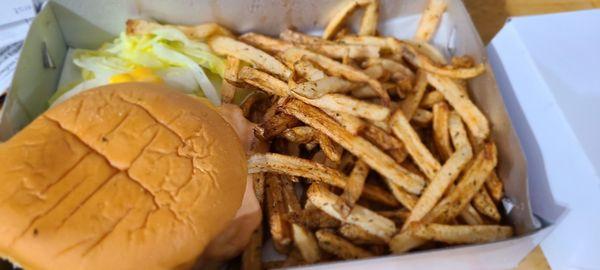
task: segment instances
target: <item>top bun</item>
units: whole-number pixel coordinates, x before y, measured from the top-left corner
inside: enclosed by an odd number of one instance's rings
[[[231,220],[240,206],[246,182],[247,168],[245,152],[233,128],[208,104],[159,84],[139,83],[127,83],[103,86],[80,94],[47,111],[8,141],[0,145],[0,255],[27,269],[185,269],[191,267],[206,246]]]

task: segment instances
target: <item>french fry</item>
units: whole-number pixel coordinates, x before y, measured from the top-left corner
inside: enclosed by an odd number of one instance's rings
[[[232,56],[228,56],[226,62],[226,67],[225,69],[223,78],[229,82],[235,85],[238,81],[238,73],[241,67],[241,63],[239,59]]]
[[[314,66],[311,62],[310,62],[302,60],[295,62],[291,64],[293,67],[296,73],[310,81],[315,81],[323,78],[326,77],[325,73],[319,69]]]
[[[245,66],[240,69],[238,74],[238,78],[244,81],[249,84],[254,86],[270,94],[283,97],[288,96],[289,88],[287,84],[280,80],[266,73],[260,71],[256,69],[249,67]]]
[[[341,222],[338,220],[328,215],[317,208],[309,209],[309,207],[305,207],[305,209],[300,211],[295,212],[291,212],[286,215],[286,219],[291,223],[298,224],[306,227],[310,229],[331,228],[336,228],[341,226]]]
[[[434,64],[439,65],[443,65],[447,63],[446,58],[442,52],[434,46],[428,42],[419,41],[411,40],[403,40],[403,42],[411,46],[415,50],[421,54],[429,58]],[[397,48],[401,47],[396,45]]]
[[[355,245],[332,232],[327,230],[319,230],[316,232],[316,236],[319,242],[319,246],[324,250],[340,258],[345,259],[356,259],[361,258],[372,257],[373,255],[368,251],[356,246]]]
[[[348,96],[340,94],[328,94],[318,98],[310,99],[297,95],[293,96],[306,103],[314,106],[332,111],[335,111],[376,121],[381,121],[387,119],[390,114],[390,109],[386,107],[379,105],[352,98]]]
[[[286,29],[279,34],[279,39],[296,44],[313,45],[320,45],[327,44],[331,45],[334,44],[338,44],[338,43],[319,37],[294,31],[290,29]]]
[[[390,220],[377,214],[370,210],[359,205],[355,205],[348,216],[342,216],[340,209],[343,208],[343,201],[340,197],[329,191],[323,186],[317,183],[312,183],[307,192],[308,198],[315,206],[331,216],[345,223],[356,225],[368,232],[385,240],[389,240],[396,230],[395,224]]]
[[[480,225],[484,224],[483,218],[481,216],[473,206],[470,202],[469,204],[467,204],[465,208],[459,215],[467,225]]]
[[[369,141],[378,147],[390,154],[391,157],[398,163],[402,163],[407,156],[407,153],[401,141],[385,131],[374,125],[370,124],[371,125],[366,125],[362,131],[362,135]]]
[[[264,141],[268,140],[280,134],[287,129],[295,127],[301,124],[296,118],[287,114],[281,113],[276,113],[274,116],[268,119],[257,127],[255,130],[256,137]]]
[[[432,223],[428,224],[413,224],[410,227],[408,231],[414,235],[425,239],[452,244],[468,244],[485,243],[503,240],[513,236],[513,228],[509,226],[491,225],[449,225]]]
[[[381,211],[377,211],[377,213],[387,218],[398,221],[400,223],[404,223],[409,216],[411,212],[409,210],[405,209],[399,209],[401,210]]]
[[[488,191],[490,195],[495,202],[500,202],[503,196],[504,196],[503,192],[503,184],[501,180],[498,177],[497,173],[494,170],[487,179],[485,184]]]
[[[430,111],[422,109],[417,109],[411,119],[411,123],[412,122],[419,126],[426,127],[430,125],[430,124],[433,120],[433,115]]]
[[[361,71],[372,79],[376,80],[385,81],[389,78],[390,74],[380,65],[372,65]]]
[[[338,144],[334,142],[328,137],[320,132],[316,132],[315,137],[318,142],[321,149],[325,155],[328,159],[335,163],[337,163],[340,161],[343,149],[343,148],[338,145]]]
[[[446,0],[430,0],[425,10],[421,16],[417,30],[414,37],[418,41],[422,41],[426,42],[430,40],[434,35],[442,18],[442,16],[446,9],[447,5]]]
[[[294,244],[299,251],[306,263],[313,263],[319,261],[321,256],[318,244],[316,239],[312,232],[308,230],[304,227],[298,224],[292,223],[291,226]],[[287,206],[289,212],[296,212],[301,211],[301,207],[293,187],[293,183],[289,181],[283,181],[283,193]]]
[[[453,151],[450,140],[450,136],[449,132],[448,123],[449,113],[450,113],[448,105],[444,102],[441,102],[434,105],[432,110],[433,114],[433,136],[435,145],[437,150],[441,157],[444,161],[449,158]]]
[[[489,134],[489,125],[488,121],[480,110],[461,92],[460,88],[452,79],[432,74],[427,74],[427,78],[428,82],[444,95],[444,96],[465,122],[474,137],[481,141],[485,140]]]
[[[386,244],[386,241],[375,236],[370,234],[361,228],[355,225],[345,224],[340,227],[339,231],[342,236],[350,240],[354,243],[362,245],[369,244]]]
[[[346,113],[331,111],[332,110],[323,109],[324,112],[332,118],[338,123],[345,129],[349,132],[354,135],[358,134],[366,125],[364,121],[357,117]]]
[[[443,102],[445,99],[443,95],[438,91],[432,91],[424,95],[419,106],[423,108],[429,109],[433,107],[433,105],[439,102]]]
[[[427,240],[417,237],[412,234],[406,230],[404,230],[393,237],[389,243],[390,248],[392,252],[396,254],[400,254],[405,253],[426,243]]]
[[[445,223],[451,220],[459,214],[471,200],[483,185],[487,177],[495,167],[497,162],[497,152],[495,144],[491,143],[486,143],[481,151],[477,155],[458,183],[455,189],[451,192],[437,205],[432,210],[422,221],[429,222],[434,221],[436,222]]]
[[[295,127],[287,129],[281,133],[282,136],[288,140],[292,142],[303,144],[308,143],[314,140],[315,140],[315,134],[316,132],[312,127],[308,126],[297,126],[299,127]]]
[[[342,146],[347,150],[363,160],[373,169],[391,180],[395,183],[403,187],[408,191],[412,193],[419,194],[425,182],[422,177],[411,173],[399,165],[395,163],[395,161],[369,142],[362,138],[351,134],[320,110],[297,100],[290,100],[282,109],[289,114],[293,115],[302,121],[325,134]]]
[[[343,193],[341,197],[344,201],[350,208],[354,207],[355,203],[360,197],[362,193],[366,178],[369,172],[369,167],[364,161],[358,160],[355,164],[349,177]],[[349,213],[342,213],[347,216]]]
[[[345,3],[334,15],[327,25],[321,37],[326,40],[330,39],[333,37],[344,22],[346,18],[350,16],[359,6],[366,4],[370,1],[367,0],[350,0]]]
[[[425,217],[434,206],[439,202],[447,188],[451,185],[472,158],[472,152],[471,148],[464,147],[454,152],[438,172],[426,188],[417,202],[405,224],[403,229],[412,222],[418,221]]]
[[[318,80],[313,81],[309,81],[298,84],[295,88],[291,89],[294,92],[304,97],[312,99],[323,97],[324,95],[332,93],[344,93],[349,91],[356,87],[356,84],[340,78],[336,77],[325,77]]]
[[[404,143],[405,147],[415,162],[423,172],[429,179],[433,179],[440,169],[441,165],[433,156],[423,143],[402,112],[399,110],[395,112],[390,121],[393,133]]]
[[[368,58],[363,64],[367,66],[377,65],[381,65],[381,67],[388,71],[388,72],[396,74],[401,74],[404,76],[412,79],[415,75],[409,68],[400,63],[390,59],[382,58]]]
[[[272,237],[275,249],[281,253],[288,253],[290,249],[292,240],[292,236],[290,224],[283,218],[287,211],[283,195],[283,191],[279,176],[272,174],[266,174],[266,191],[267,209],[270,232]]]
[[[426,73],[419,70],[416,75],[416,81],[413,92],[407,94],[406,98],[401,102],[400,107],[403,113],[407,118],[411,119],[414,114],[418,108],[420,104],[428,84],[427,80]]]
[[[384,102],[389,102],[390,100],[389,96],[378,81],[372,79],[364,73],[351,66],[343,64],[325,56],[304,49],[296,48],[286,50],[282,55],[282,58],[287,59],[286,61],[290,61],[303,59],[303,58],[321,67],[332,76],[340,76],[350,81],[367,83],[377,92]]]
[[[406,191],[401,187],[397,185],[393,182],[386,178],[383,179],[386,183],[392,194],[396,199],[399,202],[405,207],[408,209],[413,209],[417,202],[417,196],[414,195]]]
[[[252,179],[253,187],[256,197],[261,207],[264,205],[265,189],[265,177],[264,173],[257,173],[255,174],[249,174],[249,177]]]
[[[279,53],[293,47],[294,45],[288,42],[277,39],[267,36],[253,32],[249,32],[238,37],[239,40],[265,51],[271,53]]]
[[[403,55],[409,62],[418,67],[430,73],[451,78],[462,79],[467,79],[476,77],[482,74],[485,70],[485,64],[481,63],[469,68],[462,68],[442,67],[435,63],[426,56],[421,54],[417,51],[409,47],[404,47]]]
[[[264,96],[263,94],[259,92],[255,92],[250,94],[244,99],[240,105],[240,109],[242,110],[244,117],[249,119],[250,117],[250,113],[252,109],[256,102],[265,97]]]
[[[223,79],[221,89],[221,94],[222,102],[225,103],[231,103],[236,92],[237,88],[237,87],[227,81],[228,80]]]
[[[371,0],[369,4],[366,7],[360,26],[358,34],[361,36],[372,36],[376,34],[377,30],[379,14],[379,0]]]
[[[488,193],[484,186],[475,195],[473,198],[472,204],[478,212],[486,216],[496,222],[499,222],[501,218],[500,214],[494,202]]]
[[[284,41],[278,40],[271,41],[269,45],[265,40],[261,45],[266,46],[274,46],[277,48],[277,52],[282,52],[289,48],[287,45],[293,43],[294,46],[310,50],[327,56],[336,59],[343,59],[345,56],[353,59],[358,58],[379,57],[379,48],[375,46],[351,45],[343,44],[334,42],[317,37],[293,31],[288,29],[280,33],[280,38]],[[283,43],[287,46],[282,46]]]
[[[354,97],[362,99],[373,98],[377,98],[378,94],[375,92],[371,86],[367,84],[356,88],[352,90],[351,89],[350,95]],[[388,92],[388,94],[394,93],[398,94],[396,90],[399,86],[397,84],[389,83],[382,83],[382,88],[383,86],[384,90]]]
[[[218,36],[210,39],[208,43],[215,52],[222,55],[226,55],[235,57],[243,61],[248,62],[260,69],[278,76],[285,80],[288,80],[292,74],[292,71],[272,56],[261,50],[229,37]]]
[[[387,191],[383,188],[382,188],[377,185],[373,185],[366,182],[363,189],[361,198],[364,198],[377,203],[390,207],[399,207],[400,205],[394,196]]]
[[[176,25],[165,25],[138,19],[129,19],[126,23],[126,33],[129,35],[140,35],[149,34],[156,30],[167,29],[174,27],[184,33],[189,38],[195,40],[204,41],[208,38],[215,35],[228,36],[232,36],[231,32],[227,29],[215,23],[209,23],[192,26]]]

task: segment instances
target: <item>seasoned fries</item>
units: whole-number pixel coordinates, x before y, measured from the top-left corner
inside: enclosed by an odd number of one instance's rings
[[[191,26],[176,25],[172,26],[168,25],[164,25],[152,22],[142,20],[138,19],[129,19],[126,23],[126,33],[129,35],[141,35],[151,33],[156,30],[161,29],[167,28],[174,27],[178,29],[184,33],[187,37],[191,39],[203,41],[212,36],[217,35],[228,36],[232,36],[232,33],[227,29],[215,23],[210,23]]]
[[[496,173],[497,151],[487,118],[468,96],[469,80],[486,72],[486,64],[466,55],[454,55],[449,59],[429,42],[433,39],[447,6],[446,0],[431,0],[421,17],[413,41],[378,35],[380,0],[344,0],[320,37],[287,29],[277,37],[250,32],[236,37],[218,25],[203,25],[196,27],[175,26],[205,42],[219,54],[227,56],[222,92],[224,102],[231,101],[241,88],[255,90],[241,105],[244,115],[256,123],[255,134],[268,148],[267,153],[253,153],[248,160],[248,171],[252,177],[257,198],[266,209],[264,226],[255,231],[242,257],[242,268],[247,269],[294,266],[338,259],[355,259],[434,247],[436,242],[447,244],[476,244],[506,239],[514,234],[512,227],[500,225],[505,213],[498,207],[503,197],[503,184]],[[285,260],[262,262],[260,248],[269,237],[277,251],[287,256]],[[147,33],[163,26],[143,21],[132,21],[128,31]],[[357,33],[345,22],[359,9],[363,11]]]
[[[428,224],[418,224],[412,223],[408,231],[412,234],[419,237],[425,239],[448,243],[451,244],[462,244],[485,243],[506,239],[513,235],[513,228],[509,226],[491,225],[448,225],[432,223]]]

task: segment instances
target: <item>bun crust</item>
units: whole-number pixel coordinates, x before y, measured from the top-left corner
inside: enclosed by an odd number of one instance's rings
[[[47,111],[7,142],[0,145],[0,257],[6,257],[27,269],[168,269],[189,267],[203,251],[205,247],[227,224],[234,216],[242,201],[247,173],[246,154],[234,130],[214,109],[197,99],[166,88],[162,85],[143,83],[127,83],[100,87],[80,94]]]

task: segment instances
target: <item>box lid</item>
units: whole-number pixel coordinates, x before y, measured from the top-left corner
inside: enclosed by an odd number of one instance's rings
[[[512,120],[522,143],[528,163],[528,172],[532,206],[535,213],[550,221],[560,221],[559,225],[549,237],[541,243],[542,248],[553,268],[558,269],[599,269],[600,257],[596,255],[600,247],[600,217],[598,207],[600,203],[600,178],[598,172],[600,165],[600,126],[596,117],[600,116],[600,78],[597,66],[600,61],[600,28],[600,9],[579,12],[512,18],[492,41],[488,47],[490,61]],[[563,218],[563,209],[554,205],[564,206],[567,210]]]

